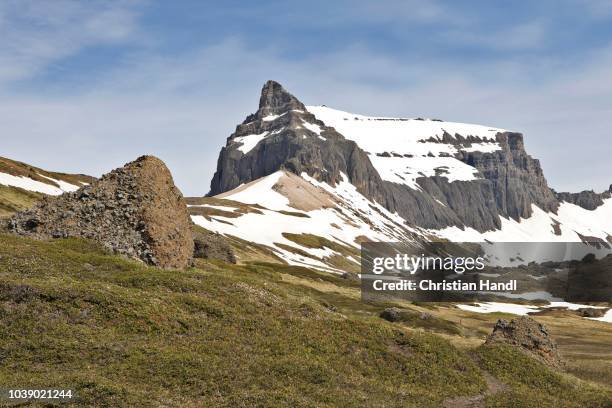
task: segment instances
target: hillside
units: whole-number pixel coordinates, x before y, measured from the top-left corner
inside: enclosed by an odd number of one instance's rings
[[[342,182],[332,188],[326,184],[314,181],[305,175],[301,177],[285,171],[279,171],[213,198],[189,199],[192,221],[204,228],[265,246],[289,264],[315,267],[337,273],[359,271],[360,243],[365,240],[416,242],[422,236],[416,234],[414,229],[405,226],[402,219],[381,206],[366,199],[349,182]]]
[[[559,339],[561,351],[569,360],[568,374],[554,371],[514,349],[503,346],[482,346],[483,339],[499,316],[476,315],[447,306],[421,306],[405,304],[362,304],[354,282],[300,267],[253,263],[240,266],[198,261],[197,267],[183,272],[153,268],[107,254],[95,243],[71,239],[40,241],[0,234],[0,351],[0,383],[7,387],[73,387],[78,397],[74,405],[121,406],[337,406],[339,400],[345,406],[466,406],[469,401],[479,401],[491,406],[527,406],[604,407],[612,405],[611,379],[609,370],[612,329],[607,325],[566,316],[567,325],[545,316],[539,317]],[[388,306],[398,306],[416,315],[411,322],[391,324],[377,315]],[[424,311],[432,317],[418,318]]]
[[[51,172],[20,162],[0,157],[0,218],[30,207],[45,195],[59,195],[65,192],[73,191],[93,181],[93,177],[77,174],[71,174]]]

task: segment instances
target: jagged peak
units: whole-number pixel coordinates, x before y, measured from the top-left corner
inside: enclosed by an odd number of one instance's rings
[[[261,117],[273,114],[277,115],[285,112],[289,110],[306,110],[305,106],[294,96],[283,88],[281,84],[272,80],[268,80],[264,85],[262,89],[259,105],[258,116]]]

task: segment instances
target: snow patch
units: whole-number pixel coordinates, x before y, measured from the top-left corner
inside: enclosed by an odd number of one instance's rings
[[[473,167],[451,157],[416,157],[412,158],[398,157],[383,157],[371,155],[370,160],[380,175],[383,180],[406,185],[414,189],[421,190],[416,181],[418,177],[432,177],[437,175],[448,179],[448,182],[459,181],[472,181],[478,179],[479,172]]]
[[[594,210],[587,210],[572,203],[562,202],[556,214],[546,212],[533,204],[531,217],[517,221],[511,218],[501,217],[501,229],[482,233],[468,227],[461,229],[455,226],[437,230],[429,230],[430,233],[455,242],[553,242],[582,242],[580,235],[599,238],[606,242],[608,236],[612,236],[612,197]],[[553,224],[559,224],[560,235],[556,234]]]
[[[306,121],[302,119],[302,123],[305,128],[316,134],[320,136],[322,130],[319,125],[307,122]]]
[[[246,154],[252,150],[259,142],[269,136],[277,134],[283,131],[284,127],[273,131],[272,132],[266,131],[260,134],[252,134],[250,135],[237,137],[232,140],[232,142],[241,143],[241,145],[237,148],[245,154]]]
[[[462,151],[469,152],[476,152],[491,153],[495,151],[502,150],[501,146],[497,143],[474,143],[469,147],[465,147],[461,149]]]
[[[263,118],[262,117],[262,121],[267,121],[265,122],[273,121],[280,117],[284,116],[287,112],[285,112],[279,115],[276,115],[272,114],[267,116]]]
[[[72,192],[78,190],[80,187],[64,181],[45,176],[41,174],[38,175],[53,182],[57,184],[63,192]]]
[[[498,312],[519,315],[525,315],[542,311],[552,308],[564,308],[570,310],[576,310],[580,308],[591,308],[602,309],[606,307],[569,303],[570,302],[554,301],[545,306],[523,305],[510,303],[490,302],[477,303],[474,305],[458,304],[457,307],[462,310],[478,313],[493,313]],[[612,310],[608,310],[603,317],[597,318],[587,318],[590,320],[595,320],[607,322],[612,322]]]
[[[234,138],[233,141],[237,143],[243,144],[237,148],[246,155],[249,152],[262,140],[270,133],[267,131],[262,132],[264,133],[258,134],[253,134]]]
[[[40,175],[41,176],[57,184],[59,186],[55,186],[38,181],[22,176],[15,176],[4,173],[0,173],[0,184],[7,186],[17,187],[29,191],[41,193],[49,195],[60,195],[66,192],[76,191],[79,187],[63,181]]]

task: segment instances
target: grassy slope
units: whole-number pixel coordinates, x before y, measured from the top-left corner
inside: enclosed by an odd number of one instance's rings
[[[4,157],[0,157],[0,172],[10,174],[16,176],[21,176],[30,178],[37,181],[49,184],[56,184],[41,176],[49,177],[57,180],[61,180],[78,186],[81,182],[91,183],[94,179],[90,176],[79,174],[71,174],[56,172],[52,172],[41,169],[22,162],[15,161]]]
[[[28,208],[34,205],[44,195],[38,193],[27,191],[19,188],[0,185],[0,218],[8,216],[14,213]]]
[[[612,394],[601,387],[586,384],[569,375],[556,374],[536,362],[510,350],[455,347],[450,341],[424,330],[386,322],[376,316],[384,305],[360,304],[355,282],[301,268],[270,264],[232,265],[205,262],[188,271],[159,270],[104,254],[95,244],[76,240],[38,242],[0,234],[0,385],[23,387],[74,387],[81,398],[78,404],[114,406],[438,406],[448,397],[480,395],[486,391],[485,369],[509,385],[505,391],[486,397],[489,405],[508,406],[510,399],[560,406],[611,406]],[[445,335],[452,340],[457,334]]]
[[[63,181],[79,186],[81,182],[87,183],[91,183],[93,178],[89,176],[77,174],[70,174],[46,171],[21,162],[11,160],[6,158],[0,157],[0,173],[5,173],[17,176],[27,177],[40,182],[56,186],[55,183],[41,176],[44,176]],[[43,197],[43,194],[28,191],[20,188],[8,186],[0,185],[0,218],[9,216],[14,213],[28,208],[32,206]]]

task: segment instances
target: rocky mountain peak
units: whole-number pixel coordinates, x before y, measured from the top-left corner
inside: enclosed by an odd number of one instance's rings
[[[9,231],[39,239],[74,237],[91,239],[99,242],[112,251],[156,266],[172,268],[183,268],[188,265],[193,253],[193,239],[190,220],[182,194],[175,186],[170,172],[162,160],[152,156],[143,156],[107,174],[79,190],[56,197],[46,197],[31,209],[18,213],[9,220]]]
[[[278,115],[291,110],[298,110],[305,111],[306,109],[304,105],[294,96],[284,89],[281,84],[272,80],[268,80],[263,87],[261,93],[257,115],[260,119],[270,115]]]
[[[267,81],[263,87],[258,111],[247,118],[227,140],[227,144],[221,151],[216,172],[211,183],[210,196],[234,189],[240,185],[274,173],[279,170],[286,170],[297,175],[304,173],[318,180],[334,185],[343,179],[342,173],[365,195],[381,202],[385,200],[382,190],[382,181],[363,150],[317,118],[296,98],[275,81]]]

